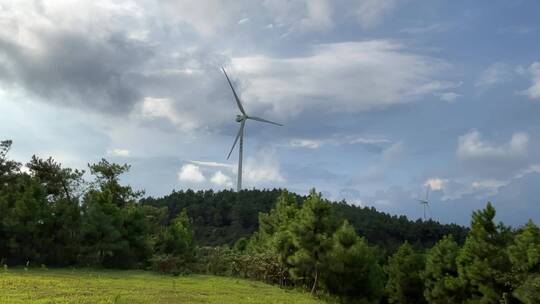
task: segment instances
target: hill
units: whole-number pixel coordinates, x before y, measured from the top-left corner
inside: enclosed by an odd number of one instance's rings
[[[239,239],[250,235],[258,228],[258,216],[260,212],[266,213],[274,207],[277,198],[282,190],[277,188],[271,190],[244,190],[238,193],[227,190],[216,192],[211,190],[195,192],[191,190],[183,191],[174,191],[170,194],[159,198],[150,197],[140,200],[143,204],[166,208],[168,220],[174,218],[184,207],[193,221],[197,242],[201,245],[210,245],[233,244]],[[404,216],[396,216],[380,212],[371,207],[354,206],[343,201],[332,203],[333,215],[341,219],[347,219],[355,228],[360,235],[365,237],[371,243],[380,245],[391,252],[405,240],[422,248],[430,247],[445,235],[452,234],[459,244],[463,242],[467,232],[467,228],[453,224],[441,224],[432,220],[424,221],[420,220],[412,221]],[[300,205],[305,197],[296,195]]]
[[[323,303],[308,294],[293,290],[286,290],[262,283],[240,279],[199,275],[183,277],[174,277],[164,276],[142,271],[116,271],[106,270],[98,271],[76,270],[49,270],[39,269],[26,271],[21,269],[13,270],[0,271],[0,303],[58,303],[168,303],[267,303],[301,303],[310,304]]]

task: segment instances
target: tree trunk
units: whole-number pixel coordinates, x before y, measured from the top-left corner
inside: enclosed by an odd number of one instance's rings
[[[316,268],[315,273],[315,277],[313,285],[311,291],[311,295],[313,295],[315,293],[317,284],[318,282],[318,271]]]

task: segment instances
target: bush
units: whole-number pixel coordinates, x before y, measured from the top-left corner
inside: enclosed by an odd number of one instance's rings
[[[188,274],[192,273],[192,269],[193,265],[188,261],[181,257],[167,254],[161,254],[155,255],[151,258],[151,266],[153,270],[165,274],[171,274],[176,276],[183,274]]]
[[[290,276],[286,267],[279,262],[279,255],[268,252],[262,253],[236,254],[231,257],[232,259],[233,273],[242,277],[263,281],[269,283],[282,285],[282,286],[291,284]]]
[[[198,273],[218,275],[233,275],[233,260],[234,252],[227,246],[222,246],[220,247],[201,247],[197,248],[196,253],[194,271]]]

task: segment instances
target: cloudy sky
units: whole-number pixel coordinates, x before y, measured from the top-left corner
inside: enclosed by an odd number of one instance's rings
[[[395,214],[404,214],[415,219],[423,215],[417,199],[424,197],[427,184],[432,188],[430,217],[445,222],[468,224],[471,211],[491,200],[499,210],[498,219],[517,226],[531,218],[540,222],[540,78],[540,2],[532,0],[447,1],[393,0],[248,0],[150,1],[0,0],[0,137],[14,139],[12,158],[26,162],[32,154],[51,156],[68,166],[80,168],[103,157],[133,165],[125,181],[155,197],[178,189],[233,188],[237,153],[228,161],[226,157],[239,125],[233,120],[238,112],[220,66],[227,68],[248,113],[281,122],[284,127],[248,122],[246,129],[244,181],[247,188],[285,187],[303,194],[313,186],[332,199],[342,199]]]

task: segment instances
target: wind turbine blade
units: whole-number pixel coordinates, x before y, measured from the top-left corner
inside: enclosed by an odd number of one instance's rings
[[[279,126],[283,126],[284,125],[274,122],[261,118],[253,116],[249,116],[246,118],[258,121],[267,123],[272,124]]]
[[[226,72],[224,68],[222,66],[222,71],[223,71],[226,77],[231,89],[232,89],[234,96],[236,100],[237,105],[239,109],[242,113],[242,114],[247,115],[244,109],[236,92]]]
[[[233,144],[229,153],[227,157],[227,159],[229,159],[231,154],[234,149],[235,146],[239,139],[242,135],[245,123],[245,119],[244,121],[242,121],[238,132]]]
[[[430,186],[430,185],[427,186],[426,197],[426,203],[428,200],[429,192],[431,187]]]

